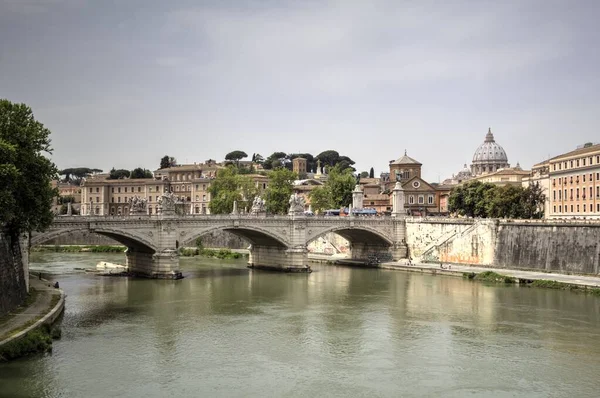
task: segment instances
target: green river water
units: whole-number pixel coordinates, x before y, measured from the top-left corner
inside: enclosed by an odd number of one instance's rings
[[[183,280],[175,281],[101,277],[75,269],[92,268],[100,260],[124,263],[123,254],[79,254],[31,253],[31,270],[48,272],[67,293],[66,309],[62,323],[62,339],[55,341],[53,352],[0,365],[0,397],[463,397],[467,396],[512,397],[600,397],[600,299],[585,294],[512,286],[492,286],[458,278],[405,273],[396,271],[315,265],[313,274],[287,274],[248,270],[243,261],[218,261],[198,257],[182,259]]]

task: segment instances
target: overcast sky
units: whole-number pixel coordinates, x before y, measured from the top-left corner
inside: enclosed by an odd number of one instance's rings
[[[36,117],[52,131],[53,159],[58,167],[131,168],[139,166],[155,170],[164,154],[176,157],[180,163],[201,162],[210,158],[222,160],[227,152],[238,149],[267,156],[274,151],[319,153],[332,148],[356,161],[359,172],[374,167],[377,174],[388,169],[388,162],[405,153],[423,163],[424,177],[433,183],[451,175],[468,163],[490,126],[498,143],[506,149],[511,165],[519,161],[524,168],[589,141],[599,141],[600,103],[600,1],[515,0],[497,1],[437,0],[341,0],[337,1],[229,0],[201,1],[113,0],[0,0],[0,97],[32,106]]]

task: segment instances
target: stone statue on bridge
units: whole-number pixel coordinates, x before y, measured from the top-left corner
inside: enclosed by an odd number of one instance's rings
[[[179,201],[178,197],[171,192],[166,192],[158,198],[157,203],[158,204],[157,209],[158,214],[175,214],[176,205]]]
[[[256,196],[254,199],[251,210],[251,214],[257,214],[264,213],[265,211],[265,202],[260,196]]]
[[[303,213],[305,209],[305,201],[303,197],[298,195],[297,193],[293,193],[290,197],[289,202],[290,205],[289,210],[289,214],[296,214]]]
[[[129,207],[130,215],[134,215],[145,214],[147,213],[147,199],[137,195],[132,198],[129,201],[130,206]]]

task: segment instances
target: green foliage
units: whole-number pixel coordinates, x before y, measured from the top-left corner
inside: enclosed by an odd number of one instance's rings
[[[57,204],[64,204],[71,203],[75,203],[75,199],[73,196],[67,195],[69,196],[62,196],[58,197],[57,202]]]
[[[99,173],[103,171],[100,169],[91,168],[83,167],[77,168],[69,168],[58,171],[59,175],[63,175],[65,176],[62,181],[68,183],[80,186],[83,181],[83,179],[89,176],[94,173]]]
[[[369,172],[365,171],[364,171],[360,173],[360,178],[368,178],[369,176]]]
[[[160,169],[163,169],[173,167],[177,165],[176,159],[167,155],[166,155],[162,157],[160,163]]]
[[[236,162],[236,164],[242,159],[248,157],[248,156],[244,151],[238,150],[236,150],[229,153],[225,155],[225,160],[230,160]]]
[[[0,100],[0,225],[4,225],[11,234],[32,231],[42,231],[50,225],[53,219],[52,207],[53,199],[59,194],[56,189],[51,188],[51,181],[58,178],[58,171],[56,167],[43,153],[51,154],[50,139],[50,131],[34,118],[32,110],[26,104],[14,104],[7,100]]]
[[[205,249],[200,250],[199,254],[206,257],[221,259],[238,259],[244,257],[244,255],[240,253],[236,252],[232,252],[231,250],[227,249]]]
[[[291,161],[290,162],[285,166],[291,169],[292,169],[292,160],[296,158],[303,158],[307,160],[306,165],[307,171],[311,171],[316,170],[316,159],[312,154],[308,153],[296,153],[292,154],[289,154],[287,158]]]
[[[472,181],[454,188],[451,192],[449,198],[449,210],[463,216],[476,217],[511,218],[519,219],[542,218],[545,197],[539,184],[531,184],[526,188],[511,185],[499,186],[487,183],[482,183],[478,181]]]
[[[371,167],[369,173],[369,178],[374,178],[374,169],[375,168]]]
[[[263,164],[265,160],[263,156],[257,153],[254,153],[251,160],[252,160],[253,163],[262,164]]]
[[[151,171],[147,169],[144,169],[140,167],[138,167],[131,171],[130,178],[152,178],[153,176]]]
[[[209,205],[210,210],[212,214],[228,214],[232,212],[234,202],[238,201],[238,210],[241,210],[253,201],[257,191],[251,179],[246,176],[240,175],[236,167],[231,166],[218,170],[217,177],[211,183],[208,189],[211,199]]]
[[[316,188],[310,192],[311,205],[313,210],[319,212],[326,209],[335,208],[341,208],[352,204],[352,194],[356,181],[351,169],[347,168],[343,169],[341,165],[336,165],[329,171],[328,178],[324,185]]]
[[[110,170],[109,177],[106,179],[122,179],[129,178],[131,174],[132,173],[128,170],[124,169],[115,169],[114,167]]]
[[[508,284],[517,282],[515,278],[508,276],[499,274],[492,271],[486,271],[476,275],[473,279],[481,281],[500,283],[504,283]]]
[[[335,166],[339,166],[339,170],[351,169],[351,171],[355,171],[354,167],[352,167],[355,163],[353,160],[346,156],[341,156],[337,151],[333,150],[328,150],[323,152],[315,157],[320,160],[323,166],[326,166],[327,169],[331,169]]]
[[[202,249],[203,248],[203,244],[202,239],[203,238],[199,237],[195,240],[195,244],[198,249]]]
[[[286,167],[286,163],[290,161],[285,152],[275,152],[271,155],[266,159],[265,159],[263,163],[263,167],[268,170],[274,169],[280,167]]]
[[[44,353],[52,350],[52,336],[58,333],[54,332],[52,327],[48,325],[44,325],[31,331],[21,338],[6,344],[0,347],[0,362],[5,361],[37,353]]]
[[[289,199],[293,191],[293,182],[298,178],[297,174],[285,168],[280,167],[272,171],[269,175],[269,183],[265,193],[266,197],[266,206],[269,212],[273,214],[286,214],[289,207]]]

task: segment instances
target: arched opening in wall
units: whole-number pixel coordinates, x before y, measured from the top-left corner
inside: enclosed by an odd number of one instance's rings
[[[214,249],[226,248],[232,250],[247,250],[250,245],[266,246],[271,247],[282,248],[286,247],[285,243],[280,240],[274,235],[270,235],[264,232],[246,228],[228,228],[221,227],[197,232],[192,231],[186,235],[186,240],[182,241],[182,247],[195,247],[199,245],[203,248]]]
[[[374,258],[379,262],[392,261],[392,256],[390,250],[393,244],[390,238],[386,237],[381,233],[365,229],[344,227],[346,228],[332,229],[309,240],[307,247],[309,253],[364,260]]]

